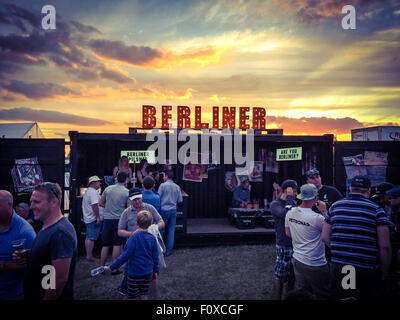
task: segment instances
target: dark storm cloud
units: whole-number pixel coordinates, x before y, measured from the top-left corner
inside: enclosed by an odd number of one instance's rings
[[[149,47],[139,46],[129,46],[125,45],[123,41],[117,41],[103,40],[99,39],[90,41],[89,46],[99,55],[108,58],[126,62],[130,64],[137,65],[144,65],[155,58],[162,56],[161,52],[155,49]]]
[[[58,95],[77,94],[77,92],[75,92],[70,89],[60,85],[51,83],[31,83],[13,80],[8,83],[0,85],[5,89],[12,93],[21,94],[28,98],[35,99],[40,99],[53,97]]]
[[[328,19],[342,14],[342,8],[346,5],[352,5],[359,9],[369,8],[370,10],[374,5],[381,7],[386,3],[390,4],[390,0],[326,0],[322,1],[318,0],[290,0],[288,1],[282,2],[284,7],[294,10],[296,16],[299,22],[304,25],[315,25],[323,22]]]
[[[73,74],[79,79],[89,81],[97,81],[102,78],[119,83],[124,83],[135,82],[135,80],[130,78],[116,70],[109,70],[101,61],[94,59],[85,49],[85,45],[90,39],[90,35],[95,34],[102,34],[99,30],[92,26],[86,25],[76,21],[64,22],[61,17],[57,16],[57,25],[56,30],[42,30],[41,25],[42,16],[37,13],[33,13],[14,4],[4,5],[4,9],[0,11],[0,23],[17,26],[24,34],[11,33],[6,35],[0,35],[0,55],[1,61],[7,60],[16,66],[0,69],[0,78],[6,78],[5,73],[11,74],[21,69],[18,65],[40,65],[52,64],[69,74]],[[10,87],[11,90],[20,90],[21,83],[13,83]],[[37,97],[41,95],[36,90],[39,86],[34,88],[30,87],[35,92],[32,96],[28,93],[27,97]],[[50,89],[51,91],[60,87],[54,84]],[[26,28],[30,25],[32,27],[30,31]],[[42,96],[47,96],[45,92]]]
[[[0,110],[0,119],[7,120],[15,120],[40,122],[59,123],[63,123],[86,126],[99,126],[104,125],[111,124],[111,122],[105,120],[85,117],[75,115],[56,111],[40,110],[39,108],[38,110],[27,108],[22,107],[20,108],[15,108],[3,110]]]

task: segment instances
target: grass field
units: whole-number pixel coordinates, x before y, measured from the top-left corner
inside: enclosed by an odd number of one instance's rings
[[[217,299],[228,300],[254,300],[273,299],[273,270],[275,259],[275,244],[262,245],[221,246],[217,247],[176,249],[171,256],[165,257],[167,268],[160,270],[159,280],[160,298],[164,300],[213,300]],[[75,299],[81,300],[126,299],[115,291],[122,279],[123,275],[101,275],[91,278],[90,270],[98,266],[100,261],[90,262],[86,261],[84,257],[80,257],[76,267],[75,282]]]

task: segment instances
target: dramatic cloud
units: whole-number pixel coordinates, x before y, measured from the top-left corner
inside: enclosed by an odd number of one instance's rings
[[[304,133],[314,135],[318,135],[322,132],[326,133],[339,134],[343,134],[350,133],[351,128],[352,129],[364,127],[363,123],[362,123],[355,119],[349,117],[336,119],[332,118],[322,117],[307,117],[297,118],[281,117],[269,116],[266,118],[267,128],[272,126],[272,124],[276,127],[284,129],[284,133]]]
[[[104,120],[91,118],[69,114],[56,111],[52,111],[36,109],[25,108],[14,108],[10,109],[0,110],[0,119],[5,120],[31,121],[34,122],[61,123],[78,125],[85,126],[99,126],[111,124],[111,122]]]
[[[0,77],[4,77],[1,73],[14,73],[21,69],[17,65],[23,67],[29,65],[43,65],[52,64],[69,74],[74,74],[80,79],[88,81],[98,81],[102,79],[110,80],[119,83],[135,83],[135,80],[116,70],[112,70],[99,60],[96,59],[86,50],[85,45],[91,35],[95,34],[99,35],[103,34],[95,27],[86,25],[76,21],[64,22],[61,17],[57,16],[57,30],[45,31],[38,27],[41,22],[41,16],[15,5],[5,5],[6,12],[0,12],[0,23],[17,26],[24,34],[9,34],[0,36],[0,60],[10,62],[16,66],[14,68],[0,69]],[[26,27],[25,23],[32,25],[31,31]]]
[[[161,53],[158,51],[149,47],[127,46],[121,41],[97,40],[92,40],[89,44],[96,54],[104,57],[134,65],[143,65],[156,58],[161,56]]]
[[[168,70],[185,64],[194,63],[200,65],[206,65],[219,59],[220,52],[211,46],[192,49],[188,49],[181,53],[176,53],[160,48],[154,49],[149,47],[127,46],[123,41],[97,40],[92,40],[89,44],[97,56],[104,59],[137,67],[144,67],[159,70]]]
[[[63,86],[57,84],[49,83],[29,83],[15,80],[11,80],[8,84],[3,84],[2,87],[12,93],[22,94],[26,97],[32,99],[38,99],[49,98],[60,95],[77,94],[77,92]]]
[[[321,23],[328,19],[342,14],[342,8],[346,5],[352,5],[359,9],[364,6],[370,6],[376,4],[380,6],[384,3],[390,3],[390,0],[326,0],[322,1],[308,0],[289,0],[281,3],[282,7],[289,11],[294,11],[299,22],[304,25],[313,25]],[[372,13],[366,13],[366,16],[372,17]],[[373,10],[375,15],[378,11]]]

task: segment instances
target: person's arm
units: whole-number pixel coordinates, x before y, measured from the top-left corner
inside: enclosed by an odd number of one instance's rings
[[[129,210],[130,209],[125,209],[121,215],[118,225],[118,230],[117,232],[118,236],[125,238],[129,238],[133,233],[134,232],[127,231],[128,226],[127,219],[127,210]]]
[[[132,177],[133,173],[132,175],[132,170],[129,166],[128,170],[129,168],[129,173],[128,178],[129,176],[129,182],[131,182]]]
[[[129,238],[134,232],[132,232],[122,229],[118,229],[118,236],[121,237],[125,238]]]
[[[4,266],[3,269],[0,270],[0,274],[3,271],[13,272],[18,273],[20,273],[24,271],[26,266],[26,261],[25,263],[9,262],[3,262]],[[13,258],[15,257],[13,253]]]
[[[58,299],[63,291],[63,290],[68,279],[71,262],[72,258],[62,258],[60,259],[52,260],[52,266],[54,267],[55,273],[55,289],[49,289],[45,290],[44,300],[54,300]]]
[[[321,236],[322,241],[329,247],[330,247],[330,243],[332,231],[332,226],[328,223],[325,221],[323,224],[323,226]]]
[[[106,200],[104,196],[101,196],[99,203],[99,207],[100,206],[104,208],[105,208],[106,202]]]
[[[324,217],[326,217],[327,214],[326,203],[320,200],[319,199],[316,203],[316,207],[318,210],[323,216]]]
[[[389,227],[387,226],[378,226],[377,229],[378,242],[378,246],[380,261],[382,275],[382,279],[386,279],[388,275],[390,266],[391,258],[391,253],[392,253],[390,241],[389,231]]]
[[[96,204],[92,204],[91,206],[94,213],[95,213],[96,219],[96,224],[99,224],[100,222],[99,206],[97,202]]]
[[[117,165],[115,168],[114,166],[113,174],[113,178],[116,179],[117,175],[118,167]]]
[[[142,184],[143,182],[143,176],[140,170],[138,170],[137,175],[137,177],[140,183]]]
[[[119,268],[133,255],[135,248],[135,237],[130,237],[124,249],[122,254],[112,263],[111,263],[109,267],[110,271],[111,271],[115,270]]]
[[[183,202],[182,192],[179,186],[177,187],[178,195],[178,199],[177,203],[179,203]]]
[[[287,237],[291,238],[291,234],[290,229],[289,227],[285,227],[285,232],[287,236]]]
[[[282,206],[280,202],[276,201],[273,201],[271,205],[271,211],[272,215],[273,215],[279,218],[284,219],[285,219],[286,213],[287,213],[287,209],[283,206]]]

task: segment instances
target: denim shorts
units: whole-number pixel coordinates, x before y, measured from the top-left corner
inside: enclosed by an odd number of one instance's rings
[[[96,221],[93,221],[93,222],[86,224],[86,238],[90,240],[96,241],[98,239],[102,224],[103,223],[96,224]]]
[[[119,219],[104,219],[103,223],[102,234],[102,246],[107,246],[105,247],[114,246],[118,246],[123,245],[124,241],[124,238],[119,237],[118,234],[118,227]]]

